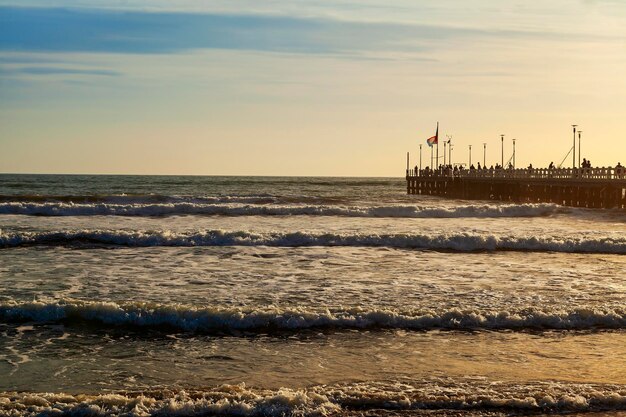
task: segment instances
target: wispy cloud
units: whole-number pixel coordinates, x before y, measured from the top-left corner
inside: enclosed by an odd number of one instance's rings
[[[468,28],[372,22],[352,22],[330,19],[259,15],[153,12],[96,10],[89,9],[35,8],[0,7],[0,50],[15,51],[101,52],[124,53],[169,53],[197,49],[226,49],[305,53],[353,54],[357,53],[398,51],[413,53],[431,49],[451,39],[484,38],[511,38],[552,36],[544,33],[495,30],[481,30]]]
[[[96,69],[83,69],[59,67],[39,66],[32,66],[30,67],[26,67],[16,68],[8,71],[24,74],[37,75],[82,75],[105,76],[111,77],[112,76],[119,76],[122,74],[116,71]]]

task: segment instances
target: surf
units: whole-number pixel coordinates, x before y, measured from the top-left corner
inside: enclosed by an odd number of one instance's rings
[[[426,309],[400,310],[388,308],[373,309],[353,308],[339,309],[335,308],[317,309],[271,307],[254,309],[188,306],[179,304],[136,303],[124,303],[70,300],[0,303],[0,321],[7,323],[89,323],[100,326],[123,326],[213,334],[211,333],[242,331],[265,332],[297,331],[309,329],[398,329],[425,331],[442,329],[467,331],[480,330],[571,330],[626,329],[626,310],[618,308],[539,309],[535,308],[495,311],[475,309]]]
[[[414,381],[406,379],[395,382],[375,381],[312,386],[304,388],[287,388],[265,389],[248,386],[244,383],[228,384],[200,389],[162,388],[132,392],[124,391],[96,394],[40,393],[0,393],[0,413],[10,415],[33,416],[49,415],[82,416],[86,415],[129,416],[157,415],[162,416],[202,416],[211,415],[234,416],[324,416],[328,415],[347,416],[367,412],[387,415],[391,412],[438,412],[462,411],[476,413],[505,413],[509,414],[585,412],[599,411],[608,412],[626,409],[626,391],[622,385],[549,382],[510,383],[474,378],[433,378]]]
[[[556,205],[546,204],[500,205],[469,205],[454,207],[437,207],[406,205],[363,206],[323,205],[309,205],[243,204],[231,203],[227,204],[194,202],[148,203],[132,203],[128,204],[106,203],[41,202],[0,202],[0,214],[13,215],[42,216],[161,216],[188,215],[243,216],[323,216],[389,218],[461,218],[465,217],[486,218],[517,217],[543,217],[568,212]]]
[[[81,230],[36,232],[24,231],[8,231],[0,230],[0,248],[10,248],[24,246],[69,246],[98,247],[103,245],[114,247],[187,247],[212,246],[259,246],[282,247],[382,247],[402,249],[431,250],[459,252],[522,251],[572,253],[626,254],[626,237],[582,234],[574,236],[558,236],[554,235],[532,236],[501,235],[473,232],[445,232],[433,234],[409,233],[392,233],[388,234],[368,233],[339,233],[291,232],[266,232],[258,233],[246,231],[205,230],[185,232],[175,232],[167,230],[147,230],[139,231],[117,230]]]

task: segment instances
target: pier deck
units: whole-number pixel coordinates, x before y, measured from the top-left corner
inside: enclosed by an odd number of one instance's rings
[[[543,202],[575,207],[600,208],[613,208],[626,209],[626,169],[604,168],[589,168],[573,169],[521,169],[473,170],[461,169],[424,170],[408,169],[406,173],[407,189],[408,194],[430,195],[451,198],[507,201],[519,203],[534,203]]]

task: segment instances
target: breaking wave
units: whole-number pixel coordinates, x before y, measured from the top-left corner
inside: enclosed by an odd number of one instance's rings
[[[0,393],[0,412],[4,415],[36,416],[49,415],[80,416],[204,416],[211,415],[234,416],[337,416],[360,415],[364,412],[381,413],[411,411],[413,415],[431,415],[431,411],[467,411],[475,413],[552,413],[626,410],[626,388],[620,385],[560,383],[556,382],[534,383],[505,383],[476,378],[470,379],[434,378],[422,381],[368,382],[313,386],[304,388],[257,389],[243,384],[218,386],[201,390],[155,389],[144,392],[122,392],[101,394],[25,393]]]
[[[542,309],[532,308],[509,311],[493,311],[452,309],[440,311],[428,309],[406,311],[391,309],[366,310],[361,308],[331,309],[315,309],[309,310],[300,308],[284,309],[276,307],[264,309],[252,309],[196,307],[177,304],[131,303],[98,302],[74,300],[62,300],[50,302],[5,302],[0,304],[0,321],[7,323],[31,322],[42,323],[89,323],[107,326],[127,326],[204,333],[247,331],[293,331],[317,328],[348,329],[402,329],[424,331],[439,329],[452,330],[521,330],[540,329],[563,330],[626,329],[626,309],[614,308]]]
[[[213,246],[262,246],[285,247],[337,246],[405,248],[464,252],[473,251],[549,251],[569,253],[593,253],[626,254],[626,236],[614,236],[614,237],[586,235],[572,236],[503,236],[475,233],[403,234],[358,234],[291,232],[278,232],[256,233],[245,231],[208,230],[192,232],[104,230],[89,230],[46,232],[7,232],[0,230],[0,248],[43,245],[54,246],[68,245],[143,247],[166,246],[170,247]]]
[[[106,204],[120,205],[172,203],[201,203],[208,204],[231,203],[258,204],[264,204],[275,203],[280,198],[269,194],[249,195],[198,196],[172,195],[150,194],[103,194],[81,195],[0,195],[0,207],[6,204],[46,204],[73,205]]]
[[[249,216],[250,215],[277,216],[302,215],[321,216],[370,217],[415,218],[510,217],[528,217],[547,216],[568,211],[567,209],[551,204],[491,205],[469,205],[456,207],[391,206],[371,206],[301,205],[220,204],[192,202],[139,204],[84,203],[60,202],[0,202],[0,214],[51,216],[107,216],[150,216],[197,215]]]

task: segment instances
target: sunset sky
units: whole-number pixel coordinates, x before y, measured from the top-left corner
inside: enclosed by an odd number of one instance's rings
[[[482,161],[482,143],[487,143],[487,165],[500,162],[500,134],[505,134],[505,160],[511,155],[511,138],[517,138],[517,166],[559,164],[572,145],[572,123],[581,125],[583,154],[595,165],[626,164],[626,2],[619,0],[488,1],[484,0],[241,1],[103,0],[0,0],[0,172],[159,174],[403,176],[408,150],[415,165],[420,144],[424,144],[423,164],[430,158],[425,142],[440,121],[440,136],[453,135],[453,162],[468,162],[468,145],[473,145],[473,161]],[[571,155],[564,164],[571,167]]]

